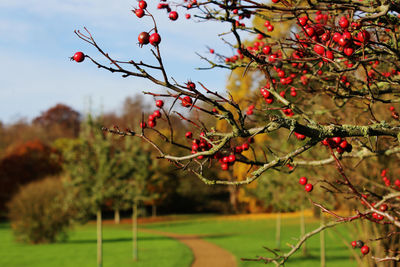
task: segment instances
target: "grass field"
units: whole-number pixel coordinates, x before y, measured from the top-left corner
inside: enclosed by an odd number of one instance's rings
[[[262,247],[276,248],[275,230],[276,220],[272,219],[240,219],[232,220],[207,218],[209,219],[199,220],[194,223],[192,221],[172,222],[168,222],[146,225],[146,228],[151,228],[171,232],[185,234],[194,234],[205,235],[204,239],[226,249],[236,256],[238,262],[238,266],[246,267],[253,266],[260,266],[265,264],[258,262],[251,262],[241,261],[240,258],[255,258],[258,256],[272,256]],[[351,258],[351,253],[348,249],[339,235],[344,237],[350,243],[348,236],[346,227],[342,226],[335,230],[329,229],[325,232],[326,242],[326,266],[339,266],[343,267],[352,266],[357,266],[356,261]],[[300,252],[293,256],[286,266],[320,266],[320,240],[318,234],[307,241],[307,245],[308,257],[303,257]],[[289,250],[287,243],[294,244],[296,240],[300,235],[299,218],[282,218],[281,247],[285,252]],[[319,222],[312,218],[307,218],[306,223],[306,230],[309,231],[319,226]]]
[[[67,267],[77,267],[96,266],[96,229],[94,224],[90,224],[76,228],[75,230],[71,232],[69,240],[64,243],[37,245],[20,244],[15,242],[11,231],[8,224],[0,224],[0,266],[9,267],[44,267],[48,266]],[[150,266],[163,267],[189,266],[193,259],[190,249],[179,242],[165,237],[144,233],[139,233],[139,261],[135,263],[132,259],[132,243],[131,232],[124,227],[109,225],[104,225],[103,255],[104,259],[103,266],[116,266],[120,267],[129,266],[141,266],[146,267]]]
[[[191,217],[186,216],[181,220],[146,224],[141,227],[182,234],[196,234],[204,236],[204,239],[226,249],[236,256],[239,266],[247,267],[252,266],[262,266],[261,262],[249,262],[241,261],[240,258],[254,258],[258,256],[270,256],[263,246],[275,248],[275,218],[266,219],[222,218],[217,216]],[[0,266],[18,267],[23,266],[96,266],[96,230],[94,224],[77,227],[70,234],[70,239],[64,243],[37,245],[20,244],[15,242],[8,224],[2,223],[0,227]],[[106,224],[104,228],[104,266],[145,266],[154,267],[161,266],[165,267],[172,266],[189,266],[193,259],[191,251],[178,241],[148,233],[139,233],[139,263],[134,263],[131,259],[131,251],[132,247],[130,225],[126,224],[118,225]],[[351,253],[346,247],[342,239],[350,241],[345,227],[341,226],[335,230],[327,229],[326,234],[326,255],[327,266],[357,266],[356,261],[351,259]],[[288,262],[287,266],[320,266],[319,235],[310,239],[307,244],[308,256],[304,258],[299,252]],[[281,248],[286,252],[289,248],[286,243],[294,244],[300,235],[299,218],[282,218]],[[319,226],[319,222],[311,218],[306,218],[307,230],[311,230]]]

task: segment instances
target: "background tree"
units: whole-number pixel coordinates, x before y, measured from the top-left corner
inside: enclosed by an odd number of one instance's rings
[[[21,187],[17,194],[14,195],[12,199],[8,204],[9,216],[13,230],[17,240],[36,244],[39,243],[51,243],[60,240],[64,240],[67,236],[67,229],[74,220],[76,209],[72,202],[67,202],[67,192],[62,182],[60,177],[48,177],[38,181],[34,181]]]
[[[29,141],[20,145],[10,148],[6,155],[3,156],[0,161],[0,210],[4,212],[5,210],[5,205],[10,198],[15,194],[19,187],[30,182],[41,179],[49,175],[54,175],[60,173],[62,169],[61,166],[61,159],[59,153],[53,148],[45,144],[38,140]]]
[[[70,178],[66,183],[72,198],[79,202],[83,212],[82,217],[92,214],[96,214],[97,221],[98,265],[102,266],[102,207],[107,199],[115,195],[116,191],[122,188],[113,186],[115,180],[128,180],[134,175],[135,169],[134,159],[128,151],[123,151],[112,145],[111,137],[106,137],[101,131],[99,124],[90,117],[85,123],[79,140],[71,140],[66,146],[64,143],[63,157],[64,155],[64,166]]]
[[[80,120],[80,116],[79,112],[75,111],[70,107],[64,104],[56,104],[56,105],[41,113],[41,115],[37,117],[32,121],[34,125],[40,126],[43,130],[42,134],[45,135],[47,140],[51,141],[61,137],[72,138],[76,138],[79,134]]]

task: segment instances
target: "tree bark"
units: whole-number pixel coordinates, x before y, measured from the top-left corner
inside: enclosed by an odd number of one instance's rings
[[[98,209],[97,212],[96,216],[97,220],[97,263],[98,267],[102,267],[102,214],[101,209]]]
[[[320,265],[321,267],[325,267],[326,265],[326,259],[325,242],[325,231],[321,231],[320,234],[320,257],[321,257],[320,261]],[[324,217],[321,210],[321,214],[320,216],[321,226],[324,225]]]
[[[280,249],[281,243],[281,215],[280,211],[277,215],[276,222],[276,248],[279,249]]]
[[[156,204],[152,204],[152,217],[156,217],[157,215],[157,208]]]
[[[137,207],[138,204],[136,199],[135,199],[133,204],[132,211],[132,226],[133,244],[133,259],[134,261],[138,261],[138,253],[137,234],[137,212],[138,208]]]
[[[120,224],[120,211],[119,209],[115,209],[114,212],[114,220],[115,224]]]
[[[300,225],[301,237],[305,235],[306,234],[305,221],[304,211],[304,207],[302,204],[301,208]],[[307,247],[305,242],[302,246],[302,252],[303,256],[307,256]]]

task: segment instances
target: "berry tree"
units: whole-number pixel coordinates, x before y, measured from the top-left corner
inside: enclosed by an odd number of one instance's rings
[[[157,64],[145,63],[138,58],[122,60],[115,59],[99,45],[88,30],[75,32],[79,38],[96,48],[103,59],[77,52],[73,58],[78,63],[87,58],[99,68],[128,77],[145,78],[165,88],[165,94],[146,92],[157,100],[155,104],[158,109],[145,120],[144,115],[138,131],[103,129],[116,134],[138,137],[151,144],[158,153],[158,157],[167,160],[210,185],[244,185],[266,178],[265,173],[272,171],[295,174],[297,169],[319,169],[322,173],[331,170],[323,179],[310,178],[299,181],[310,201],[323,212],[330,215],[330,221],[313,231],[302,236],[289,252],[252,259],[282,266],[310,237],[336,225],[362,220],[383,228],[382,235],[355,245],[363,255],[371,254],[374,261],[400,261],[397,242],[379,254],[370,248],[374,243],[395,238],[399,229],[398,207],[400,180],[393,181],[382,171],[383,183],[375,181],[377,169],[389,167],[392,175],[396,170],[396,154],[400,152],[400,136],[399,115],[396,110],[400,88],[400,54],[398,32],[400,5],[398,1],[341,0],[321,1],[272,0],[272,3],[248,0],[201,1],[191,0],[180,3],[160,1],[158,9],[167,11],[171,23],[180,18],[179,12],[187,12],[184,18],[213,23],[225,23],[230,25],[230,32],[233,42],[223,40],[234,54],[209,48],[209,54],[200,56],[210,64],[208,69],[223,68],[230,70],[242,69],[242,75],[256,75],[253,82],[256,89],[241,97],[209,89],[206,81],[177,81],[171,77],[163,63],[162,50],[162,28],[156,24],[156,16],[148,11],[146,1],[139,1],[134,13],[139,20],[150,19],[155,26],[148,31],[138,33],[138,44],[145,52],[154,54]],[[353,206],[352,215],[344,216],[337,213],[322,201],[312,201],[316,192],[329,193],[342,202]],[[223,179],[211,176],[210,168],[220,168],[221,172],[232,171],[236,165],[248,165],[246,178]],[[171,120],[177,117],[194,128],[189,132],[182,132],[172,127]],[[245,19],[255,18],[264,20],[263,26],[246,25]],[[284,23],[291,26],[288,31],[278,35],[271,35]],[[178,150],[168,150],[159,143],[165,142],[186,152],[183,156]],[[178,140],[175,135],[186,136],[187,143]],[[361,171],[363,164],[370,167],[368,172]],[[212,126],[201,121],[214,119]],[[244,38],[257,40],[251,43],[245,42]]]

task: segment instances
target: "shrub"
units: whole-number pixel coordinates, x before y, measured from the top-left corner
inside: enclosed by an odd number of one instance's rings
[[[66,229],[70,224],[73,213],[71,205],[66,202],[66,191],[60,178],[56,177],[50,177],[40,181],[33,182],[25,186],[21,187],[20,191],[16,194],[8,204],[9,216],[14,233],[19,241],[35,243],[50,243],[62,238],[66,238]]]

